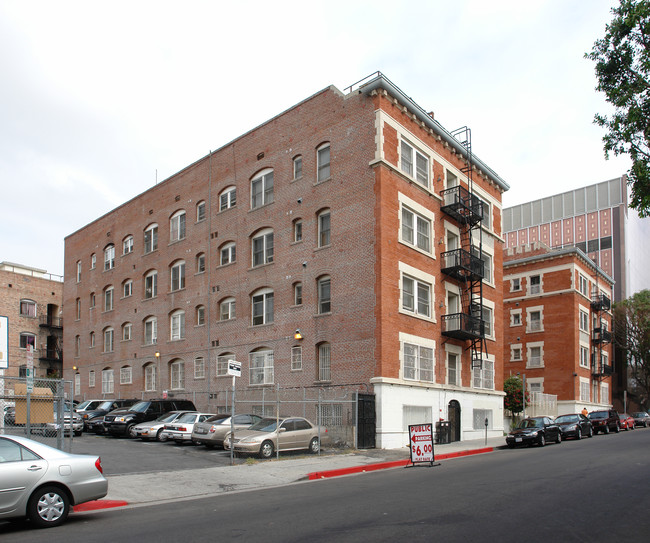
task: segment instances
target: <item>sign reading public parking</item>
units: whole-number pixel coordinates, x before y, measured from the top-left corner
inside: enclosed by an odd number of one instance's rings
[[[241,377],[241,362],[236,361],[231,359],[232,360],[228,360],[228,375],[231,375],[237,377]]]
[[[433,428],[432,424],[423,424],[421,425],[409,425],[409,431],[410,455],[411,463],[434,462],[433,435]]]

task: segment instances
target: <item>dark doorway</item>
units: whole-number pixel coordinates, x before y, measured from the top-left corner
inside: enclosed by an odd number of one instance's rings
[[[357,400],[358,411],[357,448],[361,449],[368,448],[375,448],[376,444],[375,438],[376,430],[375,397],[370,394],[358,394],[358,402]]]
[[[448,410],[448,419],[450,423],[450,442],[460,441],[461,437],[461,407],[459,402],[455,400],[449,401]]]

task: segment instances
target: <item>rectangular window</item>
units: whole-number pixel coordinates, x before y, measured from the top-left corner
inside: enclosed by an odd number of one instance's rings
[[[329,145],[320,148],[317,152],[317,181],[320,182],[329,179],[331,174],[330,167],[330,149]]]
[[[293,346],[291,352],[291,371],[297,371],[302,370],[302,346]]]
[[[542,331],[542,326],[541,311],[532,311],[529,315],[529,331]]]
[[[517,326],[521,325],[521,312],[516,312],[518,313],[511,313],[511,326]]]
[[[171,330],[171,334],[170,338],[172,341],[179,340],[184,338],[185,326],[185,315],[182,311],[172,315],[170,324]]]
[[[579,290],[582,295],[589,297],[588,282],[587,278],[582,275],[579,275]]]
[[[145,391],[151,392],[156,390],[156,380],[157,376],[156,365],[150,364],[145,367]]]
[[[145,254],[155,251],[157,249],[158,235],[157,237],[158,230],[157,226],[153,226],[144,231],[144,250]]]
[[[273,231],[260,236],[253,238],[252,243],[253,262],[252,263],[253,267],[273,262],[274,252],[274,238]]]
[[[580,401],[583,402],[590,402],[590,390],[589,381],[585,381],[581,380],[580,383]]]
[[[180,290],[185,288],[185,263],[181,262],[171,267],[171,291],[175,291]]]
[[[482,409],[473,409],[473,430],[481,430],[485,431],[486,427],[486,419],[487,421],[487,428],[492,430],[492,410]]]
[[[132,384],[132,368],[129,366],[125,367],[120,368],[120,383],[121,385],[128,384]]]
[[[319,345],[318,350],[318,362],[319,376],[318,374],[319,381],[331,381],[331,352],[330,343]]]
[[[298,179],[302,177],[302,157],[298,157],[294,158],[293,163],[293,180]]]
[[[330,245],[331,241],[330,236],[331,221],[330,223],[330,212],[322,213],[318,216],[318,247],[324,247]]]
[[[581,331],[585,332],[589,332],[589,318],[588,313],[581,310],[580,309],[579,316],[579,327]]]
[[[90,370],[89,373],[89,387],[91,388],[95,387],[95,372],[94,370]]]
[[[114,378],[113,369],[107,370],[102,370],[102,394],[112,394],[114,391]]]
[[[273,309],[274,297],[273,292],[268,292],[270,293],[259,294],[252,297],[252,322],[253,326],[273,323],[274,315]]]
[[[273,202],[273,185],[274,181],[273,176],[273,171],[252,180],[251,185],[251,207],[254,209],[263,205],[269,204]]]
[[[458,354],[449,352],[451,353],[447,353],[447,384],[455,386],[459,384],[459,358]]]
[[[431,285],[425,283],[404,275],[402,279],[402,306],[404,310],[419,316],[430,317],[431,295]]]
[[[542,348],[539,346],[529,347],[529,357],[527,367],[537,368],[538,367],[543,367],[542,352]]]
[[[476,367],[472,369],[473,377],[473,387],[479,389],[494,390],[494,361],[484,360],[482,362],[482,367]]]
[[[491,308],[483,306],[482,311],[482,318],[484,325],[484,335],[487,337],[493,337],[493,311]]]
[[[402,241],[419,249],[428,253],[431,253],[431,221],[406,207],[402,207]]]
[[[406,141],[402,140],[401,145],[401,170],[408,175],[416,180],[420,184],[428,188],[429,184],[429,160],[426,156],[415,149],[409,144]],[[415,164],[415,173],[414,170],[414,162]]]
[[[331,281],[329,277],[323,278],[318,281],[318,313],[322,314],[331,312]]]
[[[585,368],[589,368],[589,350],[588,348],[584,346],[580,346],[579,364],[580,366]]]
[[[521,289],[521,282],[520,278],[516,278],[511,280],[511,292],[518,291],[522,290]]]
[[[403,343],[404,355],[404,379],[421,381],[434,382],[433,349],[409,343]]]
[[[113,288],[108,288],[105,292],[105,298],[104,309],[105,311],[109,311],[113,310]]]
[[[273,384],[274,380],[274,360],[272,351],[259,351],[250,354],[250,385],[258,385]]]
[[[519,347],[512,347],[511,350],[511,360],[516,361],[521,361],[522,359],[522,349]]]
[[[170,223],[170,241],[172,242],[179,241],[185,238],[186,234],[186,214],[183,212],[177,214],[171,218]]]
[[[541,276],[539,275],[534,275],[536,276],[531,276],[529,279],[530,283],[529,288],[529,294],[537,294],[541,293]]]
[[[36,317],[36,303],[32,301],[28,300],[20,300],[20,316]]]

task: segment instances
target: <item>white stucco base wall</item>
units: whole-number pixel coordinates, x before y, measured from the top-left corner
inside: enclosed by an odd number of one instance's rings
[[[590,402],[568,401],[557,401],[557,409],[558,415],[581,413],[585,406],[589,412],[597,410],[608,409],[612,407],[612,404],[607,404]]]
[[[481,428],[475,429],[474,424],[475,409],[489,411],[491,417],[488,429],[488,437],[496,437],[503,436],[504,426],[503,392],[495,391],[484,391],[458,387],[452,388],[441,385],[424,386],[416,384],[407,386],[402,382],[380,379],[373,379],[376,402],[376,447],[390,449],[408,446],[408,422],[405,416],[405,408],[421,407],[430,409],[431,420],[410,421],[411,424],[435,422],[441,419],[449,421],[448,406],[452,400],[459,402],[461,419],[461,441],[484,438],[486,433],[481,417]]]

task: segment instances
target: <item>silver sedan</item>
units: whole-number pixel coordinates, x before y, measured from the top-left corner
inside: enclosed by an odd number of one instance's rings
[[[28,517],[32,523],[39,527],[49,527],[58,526],[66,520],[72,506],[104,497],[108,491],[108,482],[103,474],[101,459],[97,456],[70,454],[21,436],[2,435],[0,439],[0,520],[18,517]]]

